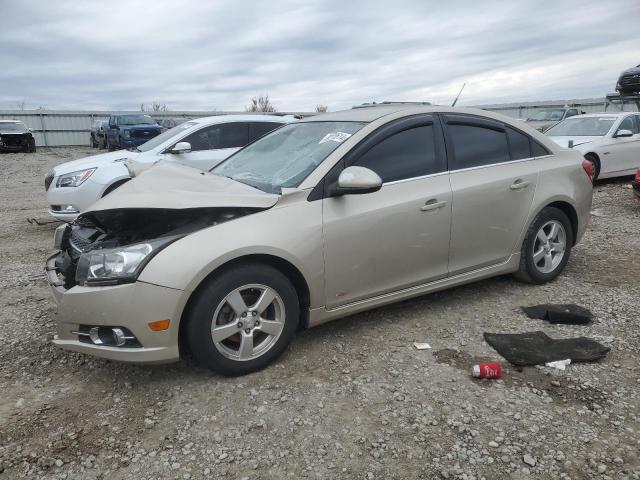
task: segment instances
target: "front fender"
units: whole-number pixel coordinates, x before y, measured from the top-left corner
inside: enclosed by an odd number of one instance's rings
[[[287,261],[301,272],[309,289],[311,307],[324,305],[324,272],[322,230],[322,202],[308,202],[304,200],[296,203],[274,207],[195,232],[175,242],[157,254],[141,273],[139,280],[146,282],[192,292],[212,272],[231,261],[251,255],[270,255]]]

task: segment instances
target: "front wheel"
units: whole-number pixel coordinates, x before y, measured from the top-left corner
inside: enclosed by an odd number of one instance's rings
[[[196,360],[216,372],[230,376],[241,375],[262,369],[271,363],[281,354],[292,339],[299,323],[299,303],[296,290],[287,277],[277,269],[264,264],[247,264],[231,268],[210,279],[198,292],[187,319],[186,335],[189,348]]]
[[[569,259],[573,243],[574,233],[570,222],[566,214],[558,208],[552,207],[546,207],[536,217],[530,226],[522,247],[519,270],[515,275],[519,279],[528,283],[541,284],[554,280],[562,271]]]

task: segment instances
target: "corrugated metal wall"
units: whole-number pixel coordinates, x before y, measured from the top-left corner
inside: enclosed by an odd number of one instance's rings
[[[507,104],[485,105],[477,106],[480,108],[512,117],[525,119],[530,117],[537,111],[546,108],[573,106],[587,113],[615,112],[626,111],[639,111],[638,103],[633,101],[626,101],[622,104],[617,101],[611,102],[604,98],[593,98],[591,99],[580,99],[551,101],[529,102],[514,104]]]
[[[89,146],[90,138],[90,129],[94,120],[107,119],[110,114],[140,114],[140,111],[120,111],[116,112],[102,111],[62,111],[44,110],[40,111],[14,110],[0,110],[0,119],[13,119],[22,121],[33,130],[37,146]],[[239,114],[248,114],[244,112],[202,112],[179,111],[177,112],[144,112],[155,118],[195,118],[216,115]],[[307,112],[278,112],[278,114],[291,114],[308,116],[312,114]]]
[[[94,120],[105,119],[111,114],[142,113],[138,111],[121,111],[117,112],[103,111],[61,111],[39,110],[35,111],[17,110],[0,110],[0,119],[11,119],[22,120],[28,127],[32,128],[38,146],[89,146],[89,134],[91,126]],[[627,111],[637,111],[640,107],[639,102],[626,101],[622,106],[617,101],[609,102],[605,98],[531,102],[517,104],[480,105],[476,107],[496,112],[515,118],[527,118],[539,109],[568,105],[575,106],[588,113],[606,111],[611,112],[620,111],[622,107]],[[216,115],[238,114],[247,112],[185,111],[175,111],[173,112],[147,112],[155,118],[177,118],[181,117],[193,118]],[[279,112],[306,116],[313,114],[306,112]]]

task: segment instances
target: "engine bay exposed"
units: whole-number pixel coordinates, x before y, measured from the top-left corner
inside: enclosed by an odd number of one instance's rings
[[[167,236],[181,236],[262,210],[258,208],[226,208],[157,209],[149,208],[108,210],[91,212],[79,216],[77,220],[67,227],[61,242],[61,254],[56,260],[56,271],[64,278],[65,288],[70,288],[76,285],[75,274],[78,260],[82,254],[98,249],[104,249],[130,245]]]

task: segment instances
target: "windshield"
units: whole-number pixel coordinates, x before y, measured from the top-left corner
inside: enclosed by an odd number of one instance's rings
[[[0,131],[7,132],[16,132],[23,133],[27,131],[26,127],[23,123],[19,122],[0,122]]]
[[[609,117],[582,117],[580,118],[571,118],[564,121],[546,131],[545,134],[549,136],[603,136],[607,134],[615,122],[615,118]]]
[[[118,125],[135,125],[144,124],[157,125],[156,121],[147,115],[127,115],[125,116],[119,116],[118,121]]]
[[[174,137],[178,136],[191,127],[198,124],[195,122],[187,122],[173,128],[169,129],[143,144],[137,147],[137,151],[144,152],[151,150],[169,140]]]
[[[362,122],[304,122],[290,124],[278,129],[244,148],[212,170],[214,174],[227,177],[270,193],[281,193],[281,189],[287,187],[296,187],[332,152],[344,141],[364,126]]]
[[[564,113],[564,109],[550,109],[548,110],[541,110],[537,112],[532,116],[526,120],[533,121],[561,121]]]

